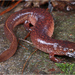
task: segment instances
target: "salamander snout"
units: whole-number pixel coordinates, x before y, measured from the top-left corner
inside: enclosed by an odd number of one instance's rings
[[[75,50],[73,49],[69,49],[70,50],[66,53],[66,57],[67,56],[75,58]]]

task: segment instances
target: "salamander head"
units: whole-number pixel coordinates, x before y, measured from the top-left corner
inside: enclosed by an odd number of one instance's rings
[[[73,49],[69,49],[67,53],[66,51],[66,56],[67,56],[75,58],[75,50]]]

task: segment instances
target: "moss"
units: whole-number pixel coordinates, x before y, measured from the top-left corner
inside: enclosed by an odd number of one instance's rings
[[[67,63],[66,64],[62,63],[55,63],[57,67],[58,66],[61,70],[62,71],[66,74],[70,75],[71,74],[75,75],[75,64],[71,64]]]

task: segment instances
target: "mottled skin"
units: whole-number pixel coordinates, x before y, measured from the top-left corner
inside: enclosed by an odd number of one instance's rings
[[[63,55],[71,57],[74,57],[75,59],[75,43],[70,42],[68,41],[56,40],[51,38],[52,35],[54,30],[54,22],[52,17],[49,12],[44,9],[38,8],[29,8],[27,9],[26,9],[16,12],[9,17],[6,22],[4,27],[5,33],[7,37],[10,41],[11,43],[10,48],[3,52],[0,56],[0,62],[4,61],[11,57],[16,52],[18,44],[17,39],[14,33],[13,32],[14,27],[15,27],[21,23],[25,23],[24,24],[25,29],[30,31],[30,37],[32,42],[36,47],[37,48],[44,52],[49,53],[49,56],[52,61],[57,62],[61,62],[61,60],[54,57],[54,55]],[[29,24],[31,23],[33,25],[32,28]]]

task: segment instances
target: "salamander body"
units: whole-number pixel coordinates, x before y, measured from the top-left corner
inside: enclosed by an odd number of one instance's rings
[[[61,60],[56,58],[55,55],[58,55],[63,56],[63,55],[75,58],[75,43],[72,42],[59,40],[53,39],[51,37],[53,33],[54,29],[54,22],[52,17],[49,12],[44,9],[38,8],[27,8],[29,9],[24,9],[20,11],[16,12],[10,16],[9,17],[6,22],[4,27],[5,33],[7,37],[11,43],[10,48],[5,51],[1,54],[0,55],[0,62],[4,61],[8,59],[12,56],[13,56],[17,49],[18,44],[17,39],[13,31],[14,28],[18,25],[22,23],[24,23],[24,25],[25,29],[30,31],[30,37],[33,44],[38,49],[49,54],[49,57],[52,61],[57,62],[61,62]],[[32,28],[29,24],[31,23],[33,25]]]

